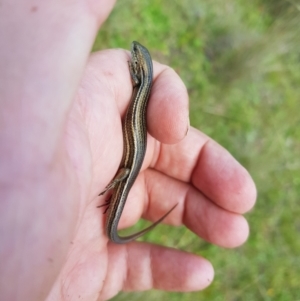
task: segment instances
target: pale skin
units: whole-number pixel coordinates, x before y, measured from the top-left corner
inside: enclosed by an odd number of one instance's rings
[[[121,121],[131,96],[132,86],[128,69],[129,52],[125,50],[107,50],[90,55],[90,50],[98,29],[107,17],[115,1],[110,0],[52,1],[3,0],[0,7],[0,40],[5,41],[0,48],[0,260],[0,300],[107,300],[122,290],[139,291],[154,288],[169,291],[187,292],[204,289],[212,282],[214,271],[210,262],[200,256],[148,243],[133,242],[126,245],[116,245],[109,242],[104,231],[105,216],[97,206],[106,199],[97,196],[114,176],[122,155],[122,138]],[[134,224],[142,217],[155,221],[177,202],[177,207],[164,222],[173,225],[184,225],[198,236],[213,244],[227,248],[237,247],[245,242],[249,233],[248,223],[242,215],[253,207],[256,197],[255,185],[247,171],[223,148],[204,134],[188,125],[188,97],[184,83],[170,67],[154,62],[154,83],[147,114],[149,137],[146,157],[140,174],[130,194],[120,222],[121,229]]]

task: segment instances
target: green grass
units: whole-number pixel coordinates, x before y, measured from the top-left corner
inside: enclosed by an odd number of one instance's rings
[[[168,233],[171,238],[156,237],[157,230],[151,233],[144,239],[159,242],[205,256],[213,263],[216,273],[214,282],[209,288],[201,292],[180,294],[155,291],[139,293],[121,293],[112,300],[211,300],[254,300],[300,300],[300,155],[300,116],[299,112],[300,84],[300,3],[296,1],[256,0],[252,1],[232,0],[139,1],[135,0],[124,0],[118,2],[110,17],[99,33],[94,46],[94,50],[117,47],[129,49],[131,40],[136,40],[147,46],[154,59],[172,66],[181,76],[189,91],[191,123],[224,146],[249,170],[255,181],[258,189],[258,200],[255,209],[247,215],[251,229],[249,240],[244,246],[234,250],[224,250],[200,240],[184,228],[174,229],[163,225],[162,233]]]

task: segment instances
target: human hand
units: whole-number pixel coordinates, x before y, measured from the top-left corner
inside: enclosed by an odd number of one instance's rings
[[[129,58],[128,52],[121,50],[109,50],[91,55],[86,66],[78,89],[76,80],[81,74],[78,67],[74,73],[68,51],[59,54],[59,61],[49,62],[49,58],[42,57],[38,62],[46,70],[52,86],[58,85],[62,89],[42,89],[33,91],[33,99],[22,99],[22,111],[17,110],[22,118],[12,124],[6,121],[5,133],[13,133],[21,128],[23,141],[3,138],[13,149],[23,146],[20,162],[14,156],[13,165],[4,165],[2,175],[10,175],[0,197],[6,201],[1,204],[1,229],[5,229],[0,249],[2,265],[0,279],[6,278],[6,287],[2,281],[0,291],[8,296],[15,296],[14,300],[39,300],[52,288],[47,300],[73,300],[76,296],[88,300],[106,300],[121,290],[144,290],[152,287],[165,290],[188,291],[201,289],[207,286],[213,278],[213,269],[208,261],[195,255],[148,244],[134,242],[127,245],[115,245],[108,242],[103,230],[104,215],[96,207],[104,199],[96,198],[98,194],[111,179],[118,168],[122,153],[121,119],[126,109],[132,90],[127,62]],[[179,203],[175,210],[164,221],[174,225],[183,223],[194,232],[208,241],[226,247],[235,247],[244,242],[248,234],[248,224],[241,214],[252,208],[255,198],[255,187],[248,173],[222,148],[203,134],[192,128],[185,138],[188,122],[187,97],[186,90],[177,75],[168,67],[154,63],[155,78],[147,115],[148,129],[153,138],[149,137],[146,157],[140,174],[130,194],[120,222],[122,228],[135,223],[142,214],[154,221],[174,204]],[[28,81],[35,88],[39,73]],[[78,56],[82,64],[87,53],[83,51]],[[60,49],[56,34],[53,49]],[[8,155],[3,146],[1,142],[1,154]],[[65,92],[77,90],[76,96]],[[10,118],[16,116],[15,111],[11,110]],[[33,65],[32,72],[41,70]],[[8,180],[16,180],[13,187]],[[71,40],[69,48],[75,47]]]
[[[213,276],[213,269],[208,261],[194,255],[154,245],[135,242],[127,245],[116,245],[108,242],[103,229],[103,214],[95,208],[99,203],[98,193],[108,184],[118,168],[122,155],[122,132],[121,117],[125,112],[132,93],[132,86],[128,69],[129,52],[121,50],[107,50],[92,55],[89,60],[69,117],[66,140],[73,163],[71,167],[79,180],[77,185],[82,188],[78,194],[83,196],[80,202],[80,222],[65,264],[48,300],[65,300],[67,295],[95,299],[101,290],[99,300],[106,300],[114,295],[120,290],[143,290],[153,288],[168,290],[183,291],[202,289],[211,283]],[[174,225],[184,224],[201,237],[212,243],[226,247],[235,247],[244,242],[248,234],[248,226],[246,220],[240,215],[253,205],[255,188],[248,174],[224,149],[200,132],[192,128],[186,136],[188,125],[188,99],[185,87],[174,71],[165,66],[154,62],[154,83],[149,104],[147,117],[149,130],[147,153],[142,170],[129,196],[120,223],[121,228],[127,227],[135,223],[141,215],[155,221],[178,201],[179,205],[164,221]],[[88,276],[93,273],[93,282]],[[79,265],[78,258],[84,258]]]

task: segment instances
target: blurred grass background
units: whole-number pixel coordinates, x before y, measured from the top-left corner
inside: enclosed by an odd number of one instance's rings
[[[249,171],[255,180],[258,190],[257,206],[247,216],[252,231],[246,245],[233,250],[226,250],[207,243],[198,238],[183,227],[174,229],[166,226],[149,233],[144,239],[199,254],[209,259],[213,264],[216,272],[213,284],[203,292],[185,293],[168,293],[154,290],[140,293],[120,293],[113,300],[232,300],[283,300],[300,300],[300,146],[299,112],[300,82],[300,1],[254,0],[250,1],[234,0],[181,0],[167,1],[155,0],[149,1],[123,0],[118,2],[109,18],[100,31],[95,42],[94,51],[109,48],[130,48],[131,40],[137,40],[147,47],[155,60],[168,64],[176,70],[187,86],[190,98],[191,124],[210,136],[230,151]]]

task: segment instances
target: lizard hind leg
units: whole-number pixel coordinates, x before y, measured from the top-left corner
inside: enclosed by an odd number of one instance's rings
[[[130,171],[130,169],[126,168],[120,168],[117,173],[113,180],[106,186],[105,190],[101,192],[98,196],[105,194],[107,191],[113,189],[116,185],[116,184],[125,179],[128,175]]]

